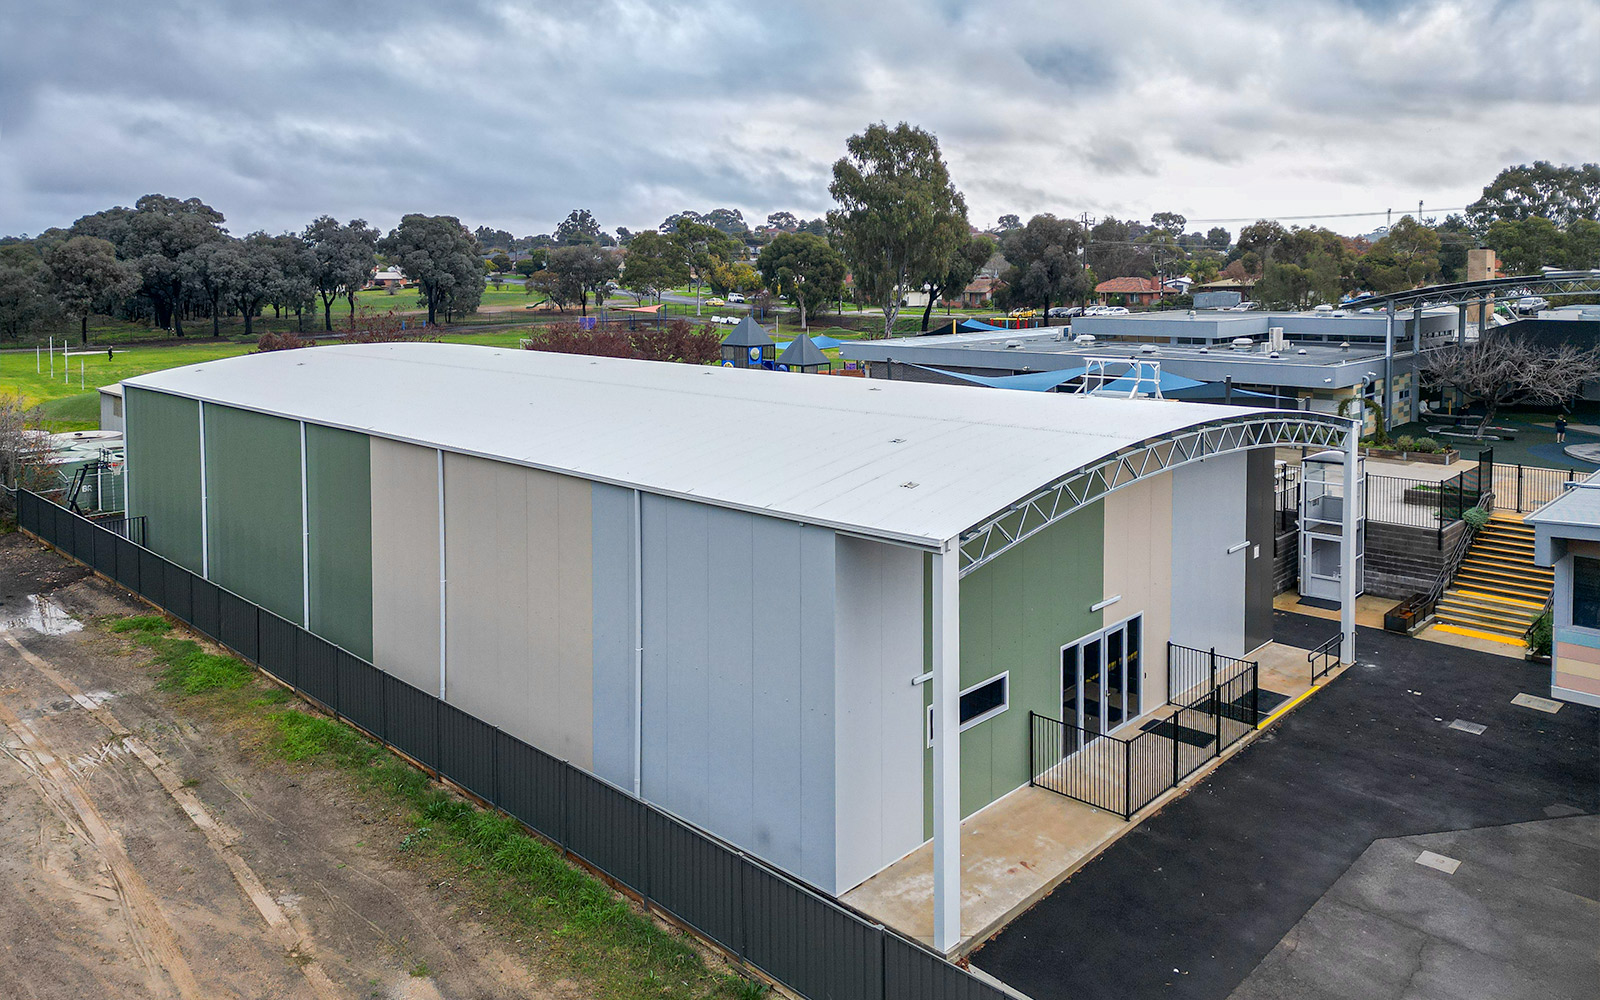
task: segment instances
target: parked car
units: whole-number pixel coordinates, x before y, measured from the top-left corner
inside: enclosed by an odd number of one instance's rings
[[[735,292],[733,293],[729,293],[726,297],[728,303],[744,303],[747,301],[745,295]]]
[[[726,300],[720,297],[713,297],[705,300],[704,304],[707,306],[716,307],[724,306],[727,304]]]
[[[1028,319],[1032,318],[1036,315],[1036,311],[1030,308],[1018,308],[1010,311],[1008,317],[1016,319]]]
[[[1260,308],[1258,302],[1247,300],[1240,303],[1230,308],[1233,311],[1256,311]]]
[[[1047,316],[1051,318],[1069,318],[1084,315],[1084,309],[1080,306],[1073,306],[1071,307],[1053,307],[1048,310]]]
[[[1514,310],[1521,315],[1528,315],[1535,314],[1549,307],[1549,301],[1542,296],[1532,295],[1517,299],[1513,305]]]
[[[734,316],[723,316],[719,315],[710,317],[710,322],[714,324],[725,325],[737,325],[739,322],[739,318]]]
[[[1100,305],[1086,306],[1081,314],[1086,317],[1101,316],[1106,314],[1107,307]]]
[[[1104,308],[1102,315],[1111,316],[1121,316],[1130,314],[1130,310],[1123,306],[1109,306]]]

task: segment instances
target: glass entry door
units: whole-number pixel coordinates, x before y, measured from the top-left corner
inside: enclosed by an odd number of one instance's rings
[[[1079,731],[1064,742],[1064,751],[1070,753],[1101,734],[1108,733],[1139,716],[1141,709],[1141,618],[1135,618],[1089,635],[1062,649],[1062,720]]]

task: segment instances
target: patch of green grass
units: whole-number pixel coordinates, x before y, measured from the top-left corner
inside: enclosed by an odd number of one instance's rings
[[[379,743],[335,720],[292,709],[273,714],[277,733],[276,752],[285,760],[305,765],[323,764],[354,771],[364,782],[409,806],[412,827],[396,847],[404,853],[448,864],[479,894],[488,908],[552,942],[553,957],[565,969],[581,971],[600,987],[593,995],[618,998],[651,997],[687,998],[764,996],[765,990],[737,975],[712,973],[686,938],[660,928],[597,879],[566,861],[557,849],[532,836],[512,817],[478,807],[430,782],[422,772],[387,753]]]
[[[155,662],[164,666],[160,687],[190,695],[219,690],[232,690],[244,687],[255,673],[249,665],[233,657],[205,652],[194,640],[170,637],[171,623],[159,616],[143,615],[121,619],[108,624],[111,631],[131,635],[137,642],[153,650]]]
[[[170,621],[158,615],[138,615],[123,618],[110,622],[108,626],[111,631],[118,633],[133,633],[149,635],[166,635],[172,628]]]
[[[432,973],[430,968],[425,961],[418,960],[410,969],[408,974],[415,978],[424,978],[430,976]]]
[[[91,390],[46,401],[40,408],[45,429],[55,433],[99,429],[100,408],[98,392]]]

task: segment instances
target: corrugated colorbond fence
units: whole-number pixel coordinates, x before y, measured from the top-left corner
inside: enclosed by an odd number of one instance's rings
[[[807,998],[878,1000],[1003,1000],[1007,995],[919,944],[864,917],[716,838],[380,670],[373,665],[114,533],[25,490],[17,493],[20,526],[250,660],[306,697],[513,817],[538,834],[751,966]]]

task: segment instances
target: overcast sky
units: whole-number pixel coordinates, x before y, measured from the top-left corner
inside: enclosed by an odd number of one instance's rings
[[[935,132],[976,223],[988,226],[1000,213],[1143,217],[1168,209],[1198,220],[1289,216],[1464,207],[1504,165],[1541,159],[1571,163],[1600,159],[1600,6],[1596,0],[1181,0],[1054,3],[1019,0],[810,0],[683,3],[420,0],[0,1],[0,233],[33,233],[150,192],[201,198],[224,213],[232,233],[297,229],[324,212],[391,228],[405,211],[444,214],[525,234],[550,231],[573,206],[592,208],[604,227],[654,228],[669,212],[735,206],[753,223],[779,209],[810,217],[829,208],[828,174],[847,137],[872,121],[909,121]],[[1341,232],[1367,232],[1383,218],[1323,219]]]

